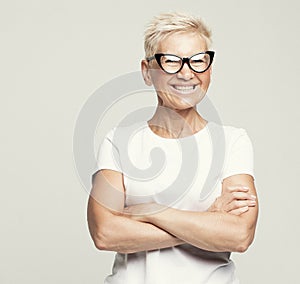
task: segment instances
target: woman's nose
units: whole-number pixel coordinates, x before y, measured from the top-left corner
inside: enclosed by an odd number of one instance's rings
[[[177,77],[184,80],[189,80],[193,78],[194,77],[194,73],[189,67],[187,63],[184,63],[184,64],[181,70],[177,73]]]

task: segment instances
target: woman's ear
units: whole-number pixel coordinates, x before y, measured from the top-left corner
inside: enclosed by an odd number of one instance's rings
[[[142,60],[141,63],[141,69],[144,80],[146,84],[146,85],[151,86],[152,84],[151,76],[150,73],[149,62],[146,60]]]

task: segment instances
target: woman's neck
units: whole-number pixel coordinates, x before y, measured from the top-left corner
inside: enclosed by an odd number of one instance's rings
[[[207,121],[201,117],[195,108],[191,108],[183,110],[173,110],[162,106],[158,106],[155,113],[152,118],[148,122],[149,126],[152,131],[159,136],[166,138],[180,138],[190,136],[196,133],[206,126]]]

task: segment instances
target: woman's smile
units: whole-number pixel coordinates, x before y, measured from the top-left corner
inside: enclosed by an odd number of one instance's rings
[[[192,94],[198,89],[197,86],[199,85],[195,84],[190,84],[186,85],[178,84],[172,84],[171,86],[174,90],[176,94],[181,94],[183,95]]]

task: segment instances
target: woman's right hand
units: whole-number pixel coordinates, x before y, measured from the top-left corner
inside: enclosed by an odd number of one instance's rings
[[[230,186],[222,191],[222,193],[214,202],[207,211],[212,212],[225,212],[236,215],[240,215],[248,211],[250,207],[256,206],[256,196],[252,195],[248,193],[249,189],[248,187],[241,185],[236,185],[234,186]]]

